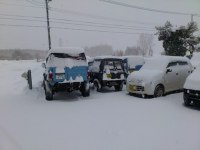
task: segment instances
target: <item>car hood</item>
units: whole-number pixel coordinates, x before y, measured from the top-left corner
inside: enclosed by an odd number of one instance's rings
[[[146,70],[142,69],[144,70],[136,71],[130,74],[128,78],[128,82],[132,80],[134,82],[136,80],[142,81],[146,83],[153,81],[158,80],[162,78],[163,73],[162,71],[154,70]]]
[[[200,78],[199,77],[200,71],[196,71],[194,72],[187,77],[189,78],[187,78],[185,83],[184,86],[185,89],[199,90],[200,92]]]

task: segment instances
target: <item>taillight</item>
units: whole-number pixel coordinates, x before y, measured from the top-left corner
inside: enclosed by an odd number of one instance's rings
[[[90,78],[90,74],[91,73],[87,72],[87,77],[88,81]]]
[[[52,80],[53,78],[53,74],[50,70],[49,75],[49,79]]]

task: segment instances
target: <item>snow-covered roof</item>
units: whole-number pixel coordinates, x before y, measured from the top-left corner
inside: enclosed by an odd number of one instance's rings
[[[93,59],[123,59],[121,57],[113,56],[97,56]]]
[[[146,59],[156,59],[162,61],[164,61],[168,63],[170,61],[188,61],[190,60],[186,57],[176,56],[165,56],[161,55],[163,56],[156,56],[149,58]]]
[[[166,69],[166,65],[167,66],[169,62],[178,61],[187,61],[190,65],[190,60],[186,57],[170,56],[156,56],[149,58],[145,58],[145,64],[142,68],[142,69],[146,69],[161,70]]]
[[[83,48],[75,47],[59,47],[55,48],[52,48],[52,49],[48,51],[48,55],[52,53],[60,53],[75,54],[84,53],[85,52]]]

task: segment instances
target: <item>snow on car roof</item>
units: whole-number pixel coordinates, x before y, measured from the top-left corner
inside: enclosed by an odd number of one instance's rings
[[[160,70],[165,69],[168,63],[174,61],[187,61],[190,65],[190,60],[186,57],[170,56],[153,56],[155,57],[147,58],[145,59],[145,63],[142,68],[143,69],[147,69]]]
[[[121,57],[113,56],[97,56],[93,59],[123,59]]]
[[[188,61],[190,60],[186,57],[174,56],[155,56],[153,57],[147,58],[147,60],[153,59],[160,60],[163,62],[169,63],[167,62],[171,61]]]
[[[75,54],[84,53],[85,52],[83,48],[73,47],[58,47],[56,48],[52,48],[52,49],[48,51],[48,55],[52,53],[60,53]]]

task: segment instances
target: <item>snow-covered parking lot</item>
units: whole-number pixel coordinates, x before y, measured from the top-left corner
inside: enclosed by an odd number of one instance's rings
[[[77,92],[69,94],[65,93],[57,94],[54,101],[49,102],[45,100],[44,92],[41,86],[42,76],[42,71],[41,62],[31,61],[0,61],[0,139],[0,150],[200,150],[200,109],[192,107],[188,108],[183,105],[182,93],[171,94],[161,98],[153,99],[143,99],[128,95],[125,89],[121,92],[115,92],[111,90],[100,93],[91,90],[91,96],[84,98]],[[22,73],[29,69],[32,69],[33,85],[33,90],[31,91],[27,88],[27,84],[25,79],[21,77]]]

